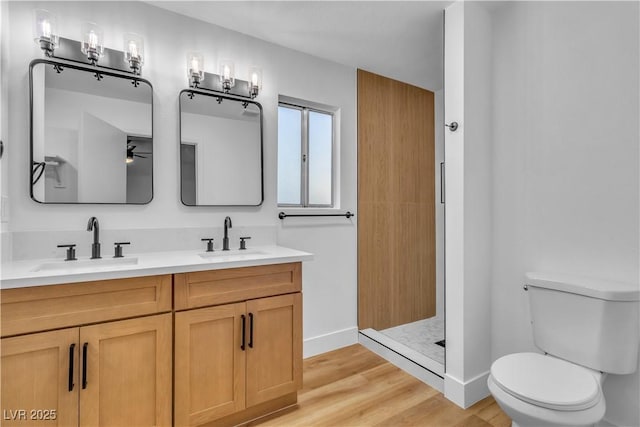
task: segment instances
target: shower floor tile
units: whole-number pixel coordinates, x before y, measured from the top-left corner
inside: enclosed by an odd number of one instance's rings
[[[431,318],[422,320],[382,330],[379,332],[392,339],[430,358],[439,363],[444,364],[445,352],[444,348],[435,343],[444,339],[444,320],[440,317],[433,317]]]

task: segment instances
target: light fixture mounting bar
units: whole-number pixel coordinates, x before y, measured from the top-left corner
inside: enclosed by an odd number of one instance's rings
[[[197,87],[197,88],[222,94],[228,94],[248,99],[253,99],[249,96],[248,87],[249,82],[235,78],[235,85],[227,92],[225,92],[220,81],[221,80],[218,74],[211,73],[204,71],[204,77]]]
[[[91,65],[91,63],[81,51],[81,42],[75,40],[59,37],[59,44],[54,53],[53,58],[63,59],[67,60]],[[123,51],[108,48],[104,47],[104,56],[100,58],[98,65],[102,68],[106,68],[126,72],[130,74],[134,74],[127,64],[123,61],[124,53]]]

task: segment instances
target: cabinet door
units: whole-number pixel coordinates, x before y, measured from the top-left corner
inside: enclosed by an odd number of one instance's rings
[[[171,313],[100,324],[80,328],[81,377],[80,382],[80,422],[82,426],[171,426],[171,371],[172,336]],[[84,365],[86,361],[86,377]]]
[[[2,339],[1,376],[2,426],[78,426],[78,327],[55,331]]]
[[[248,407],[297,391],[302,385],[302,312],[301,292],[279,296],[253,300],[246,302],[249,319],[249,332],[247,358],[247,391],[246,398]]]
[[[180,426],[190,426],[199,425],[225,416],[244,409],[245,405],[245,352],[242,348],[242,322],[246,324],[245,303],[235,303],[226,305],[179,312],[175,316],[175,425]]]

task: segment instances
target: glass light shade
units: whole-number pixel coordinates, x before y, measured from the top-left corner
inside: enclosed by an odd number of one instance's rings
[[[34,12],[34,23],[33,34],[35,43],[38,45],[49,55],[53,54],[53,50],[58,46],[59,39],[57,33],[57,20],[55,14],[49,11],[42,9],[36,9]]]
[[[143,37],[135,33],[125,33],[123,37],[123,41],[124,61],[129,64],[134,71],[139,69],[143,63],[144,57],[144,41]]]
[[[259,92],[262,88],[262,70],[258,67],[250,67],[248,74],[248,88],[249,94],[252,98],[258,95]]]
[[[235,85],[235,67],[233,61],[229,60],[221,60],[219,70],[220,81],[223,87],[223,89],[227,90]]]
[[[82,37],[81,50],[87,57],[91,61],[95,63],[104,55],[104,38],[102,29],[94,23],[90,22],[82,24]]]
[[[196,86],[201,83],[201,82],[204,77],[204,58],[202,54],[198,52],[189,52],[187,55],[187,67],[188,75],[190,86]]]

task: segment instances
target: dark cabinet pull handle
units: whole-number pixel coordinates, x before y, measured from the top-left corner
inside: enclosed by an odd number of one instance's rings
[[[253,335],[254,317],[253,313],[249,313],[250,325],[249,341],[248,346],[251,348],[253,348]]]
[[[242,325],[242,336],[240,349],[244,351],[245,349],[246,328],[246,317],[243,313],[243,315],[241,315]]]
[[[85,342],[83,345],[83,351],[82,372],[82,389],[86,389],[87,385],[87,357],[88,343]]]
[[[73,390],[74,386],[73,378],[74,370],[74,361],[75,347],[75,343],[72,343],[69,348],[69,368],[68,373],[69,371],[68,382],[68,391],[70,392]]]

